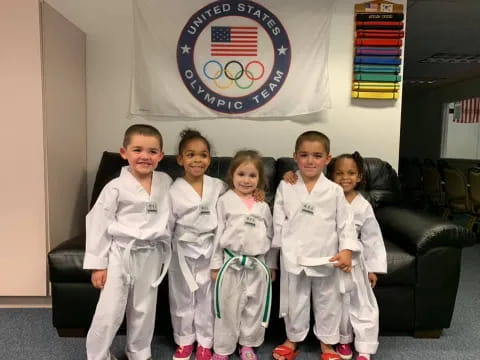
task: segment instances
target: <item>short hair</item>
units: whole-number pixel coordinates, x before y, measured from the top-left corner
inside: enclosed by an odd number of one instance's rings
[[[305,132],[298,136],[296,140],[295,147],[295,151],[296,153],[304,141],[316,141],[320,142],[324,146],[327,153],[330,153],[330,141],[328,137],[324,134],[318,131],[311,130]]]
[[[178,155],[181,155],[184,149],[190,141],[198,139],[204,142],[207,148],[209,153],[211,152],[211,147],[209,142],[198,130],[188,128],[183,130],[180,134],[181,139],[178,146]]]
[[[355,187],[355,189],[364,189],[366,183],[364,161],[362,157],[358,151],[356,151],[351,154],[348,153],[342,154],[332,159],[332,160],[327,166],[327,178],[333,180],[335,169],[336,164],[339,160],[346,159],[350,159],[354,161],[357,167],[358,173],[361,179],[359,183]]]
[[[233,175],[237,168],[242,164],[247,162],[251,162],[256,168],[258,172],[259,176],[258,184],[257,185],[257,189],[266,191],[266,180],[264,168],[263,161],[260,155],[257,151],[253,150],[242,150],[237,152],[234,156],[231,161],[227,172],[226,181],[230,189],[234,189],[233,180]]]
[[[133,124],[125,131],[123,143],[123,147],[127,147],[130,143],[133,135],[140,135],[156,137],[158,139],[160,146],[161,151],[163,147],[163,139],[161,134],[158,129],[150,125],[144,124]]]

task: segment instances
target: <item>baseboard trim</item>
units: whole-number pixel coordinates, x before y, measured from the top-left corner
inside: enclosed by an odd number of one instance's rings
[[[51,308],[51,297],[43,296],[45,297],[20,297],[0,296],[0,308]]]

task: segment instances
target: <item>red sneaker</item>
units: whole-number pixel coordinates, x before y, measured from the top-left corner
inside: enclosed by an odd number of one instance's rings
[[[197,346],[196,355],[196,360],[211,360],[212,358],[212,352],[210,348],[204,348],[203,346],[199,345]]]
[[[353,355],[353,352],[350,344],[340,344],[336,346],[336,351],[340,356],[341,358],[345,360],[349,360],[352,359]]]
[[[180,346],[178,347],[173,356],[173,360],[189,360],[193,351],[194,346],[193,345]]]

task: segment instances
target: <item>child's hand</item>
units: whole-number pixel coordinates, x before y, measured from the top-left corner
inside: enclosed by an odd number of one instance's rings
[[[287,171],[283,176],[283,180],[288,183],[290,184],[294,184],[297,182],[298,178],[295,172],[291,171]]]
[[[265,192],[263,190],[259,189],[255,189],[252,194],[255,201],[258,202],[263,202],[265,199]]]
[[[217,278],[219,270],[220,269],[212,269],[211,272],[211,278],[213,282],[215,282]]]
[[[270,269],[270,273],[271,279],[272,282],[276,280],[276,270],[274,269]]]
[[[351,259],[352,257],[352,251],[346,249],[341,251],[329,260],[332,262],[336,262],[333,266],[339,268],[343,271],[346,272],[350,272],[352,267],[351,265],[352,263]]]
[[[368,273],[368,278],[372,288],[374,288],[375,287],[378,280],[378,278],[376,274],[374,273]]]
[[[93,270],[91,276],[91,281],[94,287],[98,289],[102,289],[104,286],[106,282],[107,278],[107,269],[103,269],[101,270]]]

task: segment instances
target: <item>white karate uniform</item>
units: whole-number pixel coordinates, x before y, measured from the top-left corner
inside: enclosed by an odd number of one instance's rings
[[[172,261],[169,270],[169,289],[170,309],[175,342],[181,346],[190,345],[196,341],[205,348],[211,348],[213,344],[213,327],[214,321],[212,287],[210,268],[210,264],[217,221],[216,207],[218,198],[226,189],[226,184],[221,180],[204,175],[203,182],[203,192],[201,197],[184,178],[177,178],[171,187],[169,193],[171,210],[170,227],[174,233],[172,241],[173,249]]]
[[[286,331],[288,339],[295,342],[303,341],[308,333],[310,321],[310,299],[312,299],[315,321],[314,332],[318,339],[327,344],[336,344],[339,340],[339,328],[342,312],[342,294],[351,290],[351,275],[333,267],[329,259],[343,249],[353,250],[353,262],[358,257],[360,246],[356,236],[353,220],[353,213],[344,196],[342,188],[321,174],[310,194],[299,172],[297,171],[298,182],[292,185],[282,181],[277,188],[274,209],[274,237],[272,246],[281,248],[281,283],[280,316],[285,317]]]
[[[344,297],[343,313],[340,328],[340,343],[347,344],[353,342],[353,333],[355,333],[355,347],[357,351],[367,354],[375,354],[378,347],[379,313],[376,299],[368,279],[368,273],[387,273],[387,263],[386,252],[381,231],[370,204],[361,194],[357,195],[350,204],[353,210],[356,230],[362,247],[362,255],[359,262],[352,270],[354,285],[352,291]]]
[[[151,192],[149,195],[126,166],[122,168],[120,176],[107,184],[102,191],[86,219],[86,248],[83,269],[107,269],[107,280],[100,294],[94,317],[87,336],[86,346],[88,360],[110,360],[109,348],[126,313],[127,327],[126,352],[129,360],[145,360],[151,358],[151,342],[154,328],[157,292],[157,287],[165,274],[170,260],[170,236],[167,226],[169,216],[168,189],[172,180],[166,173],[154,172],[152,176]]]
[[[257,347],[263,343],[265,331],[269,317],[270,305],[266,303],[267,294],[271,294],[271,284],[267,275],[269,268],[276,268],[277,250],[271,250],[271,241],[273,233],[271,212],[269,206],[264,202],[255,202],[250,209],[234,191],[229,190],[219,199],[217,207],[218,225],[211,265],[212,269],[221,269],[218,274],[215,290],[215,310],[216,314],[214,334],[214,352],[221,355],[229,355],[234,352],[237,342],[243,346]],[[227,255],[228,250],[236,258]]]

